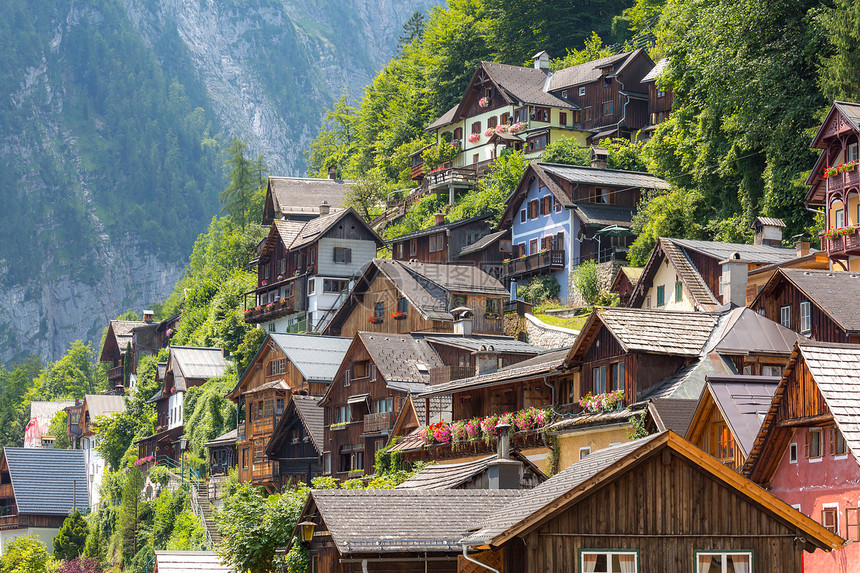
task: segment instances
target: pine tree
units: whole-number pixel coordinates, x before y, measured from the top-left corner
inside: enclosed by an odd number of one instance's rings
[[[228,150],[232,157],[224,163],[230,166],[230,172],[228,176],[228,184],[220,196],[220,200],[223,205],[223,210],[230,218],[232,224],[244,230],[248,224],[253,223],[261,204],[260,198],[262,190],[266,184],[265,172],[267,168],[261,154],[254,162],[245,156],[247,145],[238,139],[234,139]]]
[[[61,557],[67,560],[71,560],[81,555],[85,546],[88,534],[88,527],[86,522],[79,511],[76,508],[64,521],[58,533],[53,542],[53,552],[55,557]]]
[[[119,538],[119,543],[122,549],[123,563],[129,563],[137,553],[138,547],[138,531],[140,524],[140,517],[142,506],[142,492],[144,484],[144,477],[139,468],[135,467],[128,470],[126,474],[122,489],[122,501],[118,512],[116,534]]]

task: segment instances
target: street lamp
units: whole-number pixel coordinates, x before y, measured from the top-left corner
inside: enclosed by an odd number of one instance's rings
[[[306,543],[310,543],[313,538],[314,531],[316,524],[311,521],[307,520],[297,524],[298,529],[299,527],[302,542]]]

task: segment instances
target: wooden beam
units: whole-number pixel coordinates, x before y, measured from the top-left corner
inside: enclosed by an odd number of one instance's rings
[[[828,413],[815,416],[809,416],[805,417],[781,420],[776,423],[776,427],[790,427],[807,426],[822,425],[833,421],[832,413]]]

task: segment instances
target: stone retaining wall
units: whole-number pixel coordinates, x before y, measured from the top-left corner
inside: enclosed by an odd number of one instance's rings
[[[608,291],[612,284],[612,282],[621,266],[623,266],[624,261],[618,260],[614,260],[597,264],[597,272],[599,284],[599,288],[601,292]],[[569,286],[567,305],[572,307],[587,306],[579,292],[574,286],[574,282],[575,268],[569,275]]]
[[[562,327],[546,324],[530,314],[525,314],[528,343],[534,346],[546,349],[555,349],[572,346],[580,332],[574,330]]]

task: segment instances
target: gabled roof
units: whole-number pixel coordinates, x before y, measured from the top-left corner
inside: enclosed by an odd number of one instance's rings
[[[630,188],[657,189],[667,190],[672,187],[667,181],[645,172],[632,171],[603,168],[545,163],[539,163],[539,166],[548,172],[570,182],[591,185],[600,185]]]
[[[324,409],[318,405],[322,397],[292,394],[285,410],[274,430],[265,450],[266,454],[273,457],[282,442],[288,439],[287,430],[296,417],[305,429],[313,446],[320,455],[324,449]]]
[[[589,83],[600,79],[604,67],[616,64],[625,60],[635,52],[631,51],[602,58],[573,66],[559,70],[553,73],[549,85],[549,89],[553,91]]]
[[[3,451],[10,474],[16,503],[19,514],[65,516],[75,508],[86,514],[89,503],[88,498],[86,464],[83,450],[71,450],[28,448],[14,448],[6,447]]]
[[[69,401],[34,401],[30,402],[30,420],[35,418],[38,424],[43,425],[46,429],[57,413],[67,408],[75,405],[75,400]]]
[[[659,398],[648,401],[648,411],[656,426],[658,431],[670,430],[680,435],[685,435],[695,412],[697,405],[697,400],[689,399]]]
[[[453,123],[456,121],[455,117],[460,105],[461,104],[457,103],[447,111],[425,128],[425,131],[430,131]]]
[[[454,347],[475,352],[488,349],[491,345],[493,352],[503,354],[515,354],[532,355],[545,354],[545,349],[518,340],[512,337],[504,336],[476,335],[469,336],[453,333],[435,333],[431,334],[419,334],[430,343]]]
[[[590,341],[590,336],[585,333],[596,332],[601,324],[613,335],[625,352],[644,352],[669,355],[694,357],[700,355],[718,323],[719,315],[697,312],[665,311],[615,307],[596,307],[587,320],[565,361],[565,365],[569,366]]]
[[[132,343],[134,328],[146,325],[150,323],[140,321],[111,320],[109,324],[106,340],[100,355],[100,361],[107,361],[111,359],[104,353],[109,349],[111,345],[115,344],[118,351],[121,356],[125,354],[127,346]],[[112,339],[109,344],[109,339]]]
[[[307,381],[330,383],[334,377],[352,341],[348,338],[302,334],[284,334],[272,333],[268,336],[281,350]]]
[[[515,536],[532,530],[549,517],[565,510],[628,471],[645,458],[656,455],[668,449],[675,455],[698,467],[712,479],[765,510],[776,518],[805,533],[807,550],[818,548],[828,550],[841,548],[843,540],[800,512],[792,508],[765,490],[750,482],[675,434],[668,431],[600,450],[575,463],[532,490],[525,490],[521,496],[509,502],[500,510],[478,521],[480,528],[464,537],[462,543],[474,546],[500,546]]]
[[[644,78],[643,76],[642,83],[654,82],[658,77],[668,66],[669,62],[669,58],[661,58]]]
[[[226,372],[227,364],[221,348],[171,346],[168,365],[168,369],[173,371],[175,389],[181,392],[188,391],[187,380],[207,380],[221,376]]]
[[[238,429],[233,429],[205,443],[204,446],[208,448],[217,447],[228,445],[233,445],[237,442],[238,434]]]
[[[387,244],[392,244],[418,237],[427,236],[448,230],[455,229],[459,227],[483,221],[488,221],[492,215],[484,215],[436,225],[423,229],[392,238],[386,241]]]
[[[781,378],[773,377],[735,375],[737,376],[710,376],[700,398],[694,418],[701,416],[708,396],[714,403],[731,432],[744,457],[749,455],[764,418],[770,408],[774,394]]]
[[[394,489],[454,489],[467,483],[487,471],[493,461],[497,460],[497,455],[493,454],[486,457],[466,462],[450,464],[438,463],[430,464],[400,484]],[[516,451],[511,453],[511,458],[523,463],[541,483],[548,478],[522,454]]]
[[[824,120],[812,140],[811,147],[823,149],[825,146],[823,142],[824,129],[830,124],[834,114],[839,113],[853,130],[860,131],[860,104],[852,102],[838,101],[834,101]]]
[[[632,288],[635,287],[639,280],[644,269],[641,267],[637,267],[621,266],[613,279],[613,282],[610,288],[610,292],[617,292],[619,286],[619,282],[622,276],[626,277]]]
[[[458,541],[477,521],[512,502],[521,495],[519,490],[440,490],[395,489],[391,490],[311,490],[302,518],[313,515],[314,509],[318,511],[340,555],[359,553],[383,553],[407,551],[434,552],[460,552]]]
[[[493,82],[511,99],[518,103],[556,107],[577,110],[579,106],[549,92],[547,87],[552,85],[552,78],[543,70],[532,67],[525,67],[489,62],[482,62],[481,65]]]
[[[778,268],[749,306],[755,307],[784,281],[793,285],[813,304],[844,330],[849,333],[860,333],[860,307],[857,303],[860,298],[860,273],[821,270]]]
[[[340,211],[344,200],[344,195],[349,188],[351,181],[338,180],[334,179],[286,177],[269,176],[266,201],[267,212],[270,207],[276,215],[291,217],[302,217],[315,216],[319,214],[319,205],[325,201],[330,207],[331,212]],[[270,224],[273,220],[265,219],[262,224]]]
[[[623,227],[629,227],[632,220],[634,209],[625,207],[615,206],[598,205],[581,202],[576,202],[573,208],[576,214],[585,226],[594,227],[603,227],[611,225],[615,225]]]
[[[372,360],[376,364],[378,373],[383,377],[389,387],[409,392],[422,391],[430,381],[429,369],[444,367],[443,362],[427,341],[411,335],[359,332],[356,336],[370,355]]]
[[[809,373],[836,425],[843,435],[848,449],[860,464],[860,411],[857,407],[860,402],[860,345],[804,341],[797,344],[775,393],[766,416],[756,437],[743,470],[744,475],[757,474],[753,477],[757,481],[770,479],[767,468],[757,467],[762,456],[770,449],[779,449],[781,440],[775,434],[780,430],[792,431],[792,428],[779,428],[777,424],[791,371],[798,367],[801,359]],[[771,457],[782,453],[770,452]],[[770,463],[771,470],[776,468]]]
[[[705,308],[718,305],[719,301],[705,282],[699,271],[693,264],[685,251],[677,246],[672,240],[659,238],[659,250],[655,248],[643,272],[643,276],[647,276],[652,280],[660,261],[660,249],[672,265],[698,308]],[[640,298],[647,292],[643,287]]]
[[[89,394],[84,396],[84,402],[91,420],[95,420],[98,416],[109,415],[115,412],[121,412],[126,410],[124,397],[115,395],[97,395]]]
[[[781,247],[764,244],[756,245],[710,241],[672,238],[668,239],[677,245],[689,250],[695,251],[720,261],[729,259],[734,253],[738,253],[741,259],[754,264],[772,264],[790,261],[796,257],[796,250],[792,247]]]
[[[489,247],[498,240],[503,239],[505,236],[510,234],[510,229],[505,229],[507,230],[498,231],[484,236],[473,243],[462,248],[460,252],[455,256],[462,256],[479,252],[488,247]]]
[[[806,340],[803,336],[761,315],[746,307],[736,307],[727,313],[721,322],[717,334],[719,340],[714,347],[715,351],[722,354],[739,355],[757,354],[780,355],[789,356],[798,340]]]

